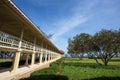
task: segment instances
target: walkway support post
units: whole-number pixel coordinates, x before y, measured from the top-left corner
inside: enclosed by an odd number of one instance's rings
[[[15,73],[18,68],[19,65],[20,55],[21,52],[19,51],[15,53],[13,62],[12,69],[11,73]]]
[[[21,33],[19,45],[19,47],[20,49],[22,45],[23,33],[24,35],[24,30],[22,30]]]
[[[50,61],[50,51],[48,51],[48,61]],[[50,50],[50,49],[49,48],[49,50]]]
[[[35,50],[36,40],[36,38],[34,38],[34,43],[33,50],[31,63],[31,67],[34,65],[35,61],[35,52],[36,54]]]
[[[40,65],[42,63],[43,53],[41,50],[39,61]]]
[[[45,62],[47,62],[47,56],[48,58],[47,54],[48,50],[47,51],[47,46],[46,44],[45,56]]]
[[[51,55],[51,61],[52,59],[52,51],[51,53],[50,57]]]
[[[45,57],[45,62],[47,62],[47,53],[45,53],[44,57]],[[46,51],[47,52],[47,51]]]
[[[52,51],[51,58],[53,61],[53,53]]]
[[[32,67],[34,65],[35,61],[35,52],[33,52],[32,55],[31,66]]]
[[[29,58],[29,54],[26,54],[26,60],[25,65],[28,66],[29,65],[28,62]]]
[[[23,28],[21,32],[20,40],[18,48],[19,48],[17,52],[14,54],[14,58],[13,62],[12,69],[11,73],[15,73],[18,68],[20,59],[21,48],[22,44],[21,46],[23,37],[24,32]]]
[[[43,49],[40,50],[39,62],[41,64],[43,61]],[[41,47],[43,48],[43,43],[41,43]]]
[[[50,61],[50,53],[48,53],[48,61]]]
[[[50,61],[50,51],[48,51],[48,61]]]

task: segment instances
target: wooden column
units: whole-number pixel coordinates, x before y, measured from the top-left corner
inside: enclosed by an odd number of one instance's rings
[[[23,37],[24,31],[23,29],[21,32],[21,33],[19,45],[19,48],[21,48],[22,44],[21,46]]]
[[[52,59],[52,52],[51,54],[51,61]]]
[[[50,61],[50,53],[48,53],[48,61]]]
[[[32,55],[31,66],[33,66],[35,62],[35,52],[33,52]]]
[[[45,53],[45,63],[47,60],[47,53]]]
[[[28,66],[29,65],[28,62],[29,58],[29,54],[26,54],[26,60],[25,65]]]
[[[50,53],[50,60],[52,60],[52,53]]]
[[[43,52],[41,52],[39,58],[40,56],[39,61],[41,64],[42,62],[43,56]]]
[[[22,29],[20,37],[19,45],[18,48],[19,48],[17,52],[14,54],[14,58],[13,62],[12,69],[11,73],[15,73],[19,66],[20,55],[21,51],[21,48],[22,44],[21,46],[23,37],[24,31],[23,29]]]
[[[47,44],[46,46],[45,57],[45,62],[47,62],[47,56],[48,58],[47,54],[48,50],[47,49]]]
[[[54,58],[54,53],[53,55],[53,60]]]
[[[54,49],[51,48],[50,56],[50,60],[52,60],[52,50]]]
[[[36,38],[34,38],[34,43],[33,50],[34,52],[32,54],[31,67],[34,65],[35,61],[35,52],[36,54],[35,50],[36,40]]]
[[[11,73],[15,73],[18,68],[19,65],[20,55],[21,52],[19,51],[14,54],[14,58],[13,62],[12,69]]]

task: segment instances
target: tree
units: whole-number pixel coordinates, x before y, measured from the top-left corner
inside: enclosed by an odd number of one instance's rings
[[[41,30],[40,26],[37,26],[38,29],[49,39],[51,39],[52,38],[54,34],[51,33],[47,34],[43,31]]]
[[[51,34],[51,33],[47,35],[47,38],[50,39],[52,38],[54,34]]]
[[[83,57],[83,54],[87,52],[88,48],[87,50],[87,45],[89,41],[89,40],[91,37],[91,35],[84,33],[80,33],[82,34],[77,34],[77,35],[73,37],[73,40],[69,39],[68,42],[69,46],[68,44],[68,53],[72,55],[74,54],[75,55],[78,57]]]
[[[95,34],[92,40],[92,47],[91,45],[89,50],[92,52],[92,56],[97,59],[101,59],[105,66],[107,66],[108,62],[110,61],[112,57],[116,55],[118,53],[120,53],[119,49],[120,51],[120,42],[118,41],[119,35],[118,37],[119,33],[118,31],[106,30],[102,29],[104,30],[102,30],[99,32]]]
[[[68,49],[67,47],[68,51],[68,55],[69,53],[71,57],[75,57],[74,46],[75,46],[74,42],[70,37],[68,40]]]
[[[102,60],[103,64],[106,66],[113,56],[117,55],[117,57],[120,53],[120,29],[118,30],[106,30],[104,29],[98,32],[93,36],[90,35],[85,33],[78,34],[71,39],[68,40],[68,52],[71,56],[75,57],[74,56],[82,57],[83,55],[83,54],[87,53],[89,57],[93,58],[98,64],[101,64],[98,59]]]

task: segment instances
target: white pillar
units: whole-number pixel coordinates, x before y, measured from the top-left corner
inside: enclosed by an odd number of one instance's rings
[[[53,54],[51,54],[51,60],[53,60]]]
[[[19,64],[20,57],[21,49],[20,49],[22,45],[21,46],[23,37],[24,30],[22,30],[21,33],[20,37],[20,41],[18,47],[19,48],[17,52],[15,53],[13,62],[12,69],[11,73],[15,73],[18,68]]]
[[[12,69],[11,73],[15,73],[18,68],[19,65],[20,55],[21,52],[19,51],[14,54],[14,58],[13,62]]]
[[[47,62],[47,53],[45,53],[45,62]]]
[[[48,53],[48,61],[50,61],[50,53]]]
[[[26,60],[25,65],[28,66],[29,65],[28,62],[29,58],[29,54],[26,54]]]
[[[55,59],[55,54],[53,54],[53,59]]]
[[[47,51],[48,52],[47,48],[47,44],[46,46],[45,57],[45,62],[47,62],[47,58],[48,56],[47,53],[48,55]]]
[[[43,52],[41,52],[39,58],[40,56],[39,61],[41,64],[42,62],[43,56]]]
[[[35,52],[33,52],[32,55],[31,66],[33,66],[35,62]]]
[[[35,51],[36,39],[35,37],[34,39],[34,45],[33,50]]]
[[[41,42],[41,46],[42,48],[41,53],[40,62],[43,63],[44,61],[44,51],[43,46],[43,42]]]
[[[51,61],[51,54],[49,54],[50,58]]]
[[[51,61],[52,59],[52,51],[51,53]]]
[[[51,54],[51,60],[53,60],[53,54]]]
[[[56,56],[54,53],[54,58],[55,60],[55,56]]]
[[[21,33],[19,45],[19,48],[21,48],[22,44],[21,46],[23,37],[24,31],[23,29],[21,32]]]
[[[31,66],[34,65],[35,61],[35,48],[36,42],[36,38],[34,38],[34,43],[33,50],[34,52],[32,54]]]

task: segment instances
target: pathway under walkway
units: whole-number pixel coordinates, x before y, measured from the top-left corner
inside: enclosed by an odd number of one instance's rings
[[[38,70],[49,67],[50,63],[51,63],[57,60],[58,59],[47,62],[43,63],[39,64],[41,63],[35,64],[31,67],[29,65],[28,67],[26,66],[22,67],[21,65],[21,67],[17,69],[15,74],[11,74],[10,69],[7,69],[6,71],[6,68],[4,73],[3,71],[5,70],[1,70],[0,73],[0,80],[15,80],[26,77],[30,76],[31,73],[37,70]],[[2,73],[1,74],[1,72],[2,72]]]

